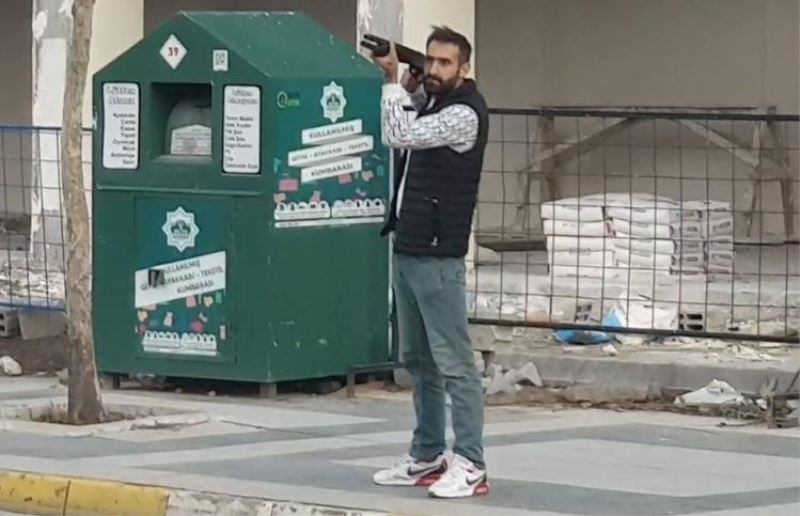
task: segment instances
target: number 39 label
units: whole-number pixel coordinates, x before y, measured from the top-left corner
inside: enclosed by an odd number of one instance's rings
[[[176,36],[173,34],[170,35],[162,46],[159,53],[162,57],[173,70],[177,68],[187,54],[187,49]]]

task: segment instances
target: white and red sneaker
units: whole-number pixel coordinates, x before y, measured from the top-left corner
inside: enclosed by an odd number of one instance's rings
[[[469,460],[459,455],[454,455],[451,462],[440,479],[430,486],[428,492],[430,496],[440,498],[461,498],[488,494],[490,490],[486,471],[479,469]]]
[[[373,476],[373,480],[377,485],[392,486],[429,486],[439,480],[447,468],[447,463],[442,454],[430,462],[417,460],[409,456],[402,462],[395,465],[390,468],[378,471]]]

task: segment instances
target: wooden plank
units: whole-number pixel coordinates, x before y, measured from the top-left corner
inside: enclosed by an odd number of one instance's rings
[[[742,142],[735,141],[734,137],[713,130],[697,122],[689,120],[679,120],[678,122],[711,143],[725,150],[741,161],[756,169],[760,163],[760,159],[757,153],[753,150],[746,148]]]
[[[767,127],[777,155],[776,160],[782,173],[780,181],[785,233],[787,239],[793,238],[795,234],[795,228],[794,217],[796,212],[794,194],[795,189],[794,187],[795,179],[791,173],[791,162],[781,134],[775,122],[768,122]]]
[[[517,193],[519,197],[516,209],[515,217],[512,227],[519,230],[526,230],[530,224],[531,191],[534,176],[544,174],[548,182],[548,191],[550,195],[554,195],[552,183],[558,184],[552,176],[552,162],[551,162],[523,170],[517,172]],[[534,157],[551,148],[554,141],[553,128],[554,122],[552,117],[536,117],[533,139],[534,140],[533,153]]]
[[[537,155],[532,160],[526,167],[518,171],[518,173],[540,170],[547,165],[557,161],[563,163],[581,154],[590,152],[600,146],[607,140],[629,126],[635,124],[638,120],[630,119],[614,118],[561,144],[556,144]]]
[[[761,191],[759,179],[762,164],[761,157],[762,159],[763,124],[757,122],[754,126],[751,148],[755,151],[758,163],[750,175],[750,198],[748,210],[744,215],[746,231],[747,237],[752,238],[754,224],[753,224],[757,206],[760,201]]]

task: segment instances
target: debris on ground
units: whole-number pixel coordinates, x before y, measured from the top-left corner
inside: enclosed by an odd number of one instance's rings
[[[22,369],[19,363],[9,356],[2,356],[0,359],[0,370],[4,375],[9,376],[20,376],[22,373]]]
[[[526,383],[532,386],[539,387],[543,387],[544,383],[538,370],[533,362],[528,362],[518,369],[512,370],[507,373],[515,383]]]
[[[484,382],[487,397],[498,394],[513,394],[522,390],[522,384],[535,387],[543,387],[544,383],[538,370],[533,362],[528,362],[521,367],[509,370],[504,372],[499,365],[493,363],[489,363],[486,369],[485,377],[490,381]]]
[[[494,363],[490,363],[485,366],[484,376],[492,379],[503,374],[502,367],[498,364]]]
[[[611,344],[606,344],[608,345],[603,346],[602,350],[605,355],[611,357],[615,357],[619,355],[619,351]]]
[[[499,375],[491,379],[491,381],[486,389],[486,395],[490,396],[498,394],[513,394],[522,388],[513,382],[512,382],[506,374],[502,375]]]
[[[502,393],[487,397],[487,404],[492,406],[520,404],[551,405],[579,405],[585,408],[615,408],[610,405],[620,406],[646,402],[667,404],[668,399],[664,395],[660,385],[629,385],[621,384],[600,386],[590,385],[576,385],[563,388],[528,388],[512,395]]]
[[[675,400],[675,405],[700,406],[742,405],[746,402],[744,396],[728,383],[720,380],[715,379],[710,383],[702,388],[686,394],[677,397]]]
[[[507,342],[512,342],[515,336],[514,328],[505,326],[492,326],[492,330],[493,336],[496,341]]]
[[[789,317],[788,322],[785,317],[777,317],[775,318],[756,321],[754,320],[728,321],[727,327],[727,331],[738,332],[745,334],[756,334],[769,336],[796,337],[800,332],[798,326],[796,317]]]
[[[647,296],[637,295],[631,295],[625,290],[604,319],[604,325],[625,328],[677,329],[678,323],[678,309],[676,305],[655,302]],[[614,339],[622,344],[629,345],[642,345],[656,338],[653,334],[640,334],[618,333],[614,335]]]
[[[489,378],[484,378],[486,388],[486,405],[493,406],[521,405],[550,407],[555,410],[572,407],[603,409],[622,411],[636,410],[666,412],[722,418],[726,421],[736,420],[745,422],[732,424],[722,421],[719,426],[738,426],[765,423],[771,428],[784,428],[797,425],[800,421],[795,417],[800,405],[797,401],[778,394],[764,394],[748,397],[725,381],[714,380],[703,388],[677,396],[669,395],[658,384],[576,385],[564,387],[544,387],[516,384],[512,382],[519,371],[508,371],[497,375],[488,382]]]
[[[750,347],[739,344],[734,344],[730,349],[737,358],[753,361],[783,362],[783,360],[767,353],[761,353]]]
[[[0,339],[0,356],[9,356],[19,363],[25,374],[33,374],[44,372],[50,375],[67,366],[67,341],[66,336],[58,336],[32,340],[25,340],[20,337]]]

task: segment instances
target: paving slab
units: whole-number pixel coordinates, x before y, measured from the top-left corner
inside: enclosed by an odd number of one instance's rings
[[[371,472],[405,453],[414,423],[409,393],[391,393],[364,387],[353,401],[339,396],[288,396],[276,401],[251,398],[216,398],[152,391],[105,392],[107,402],[126,402],[196,411],[207,416],[208,422],[171,429],[135,430],[75,437],[6,431],[0,433],[0,464],[2,469],[92,478],[235,497],[350,508],[395,514],[440,515],[605,514],[624,515],[711,514],[716,515],[787,514],[800,512],[800,480],[795,473],[800,462],[800,429],[768,430],[764,427],[718,428],[719,419],[655,413],[565,410],[525,407],[491,407],[487,408],[486,447],[492,493],[485,497],[456,501],[441,501],[428,498],[423,488],[382,488],[371,483]],[[49,389],[50,379],[25,379],[23,393],[47,392],[50,397],[63,395],[63,388]],[[0,399],[0,407],[16,402]],[[244,422],[228,421],[231,415]]]

